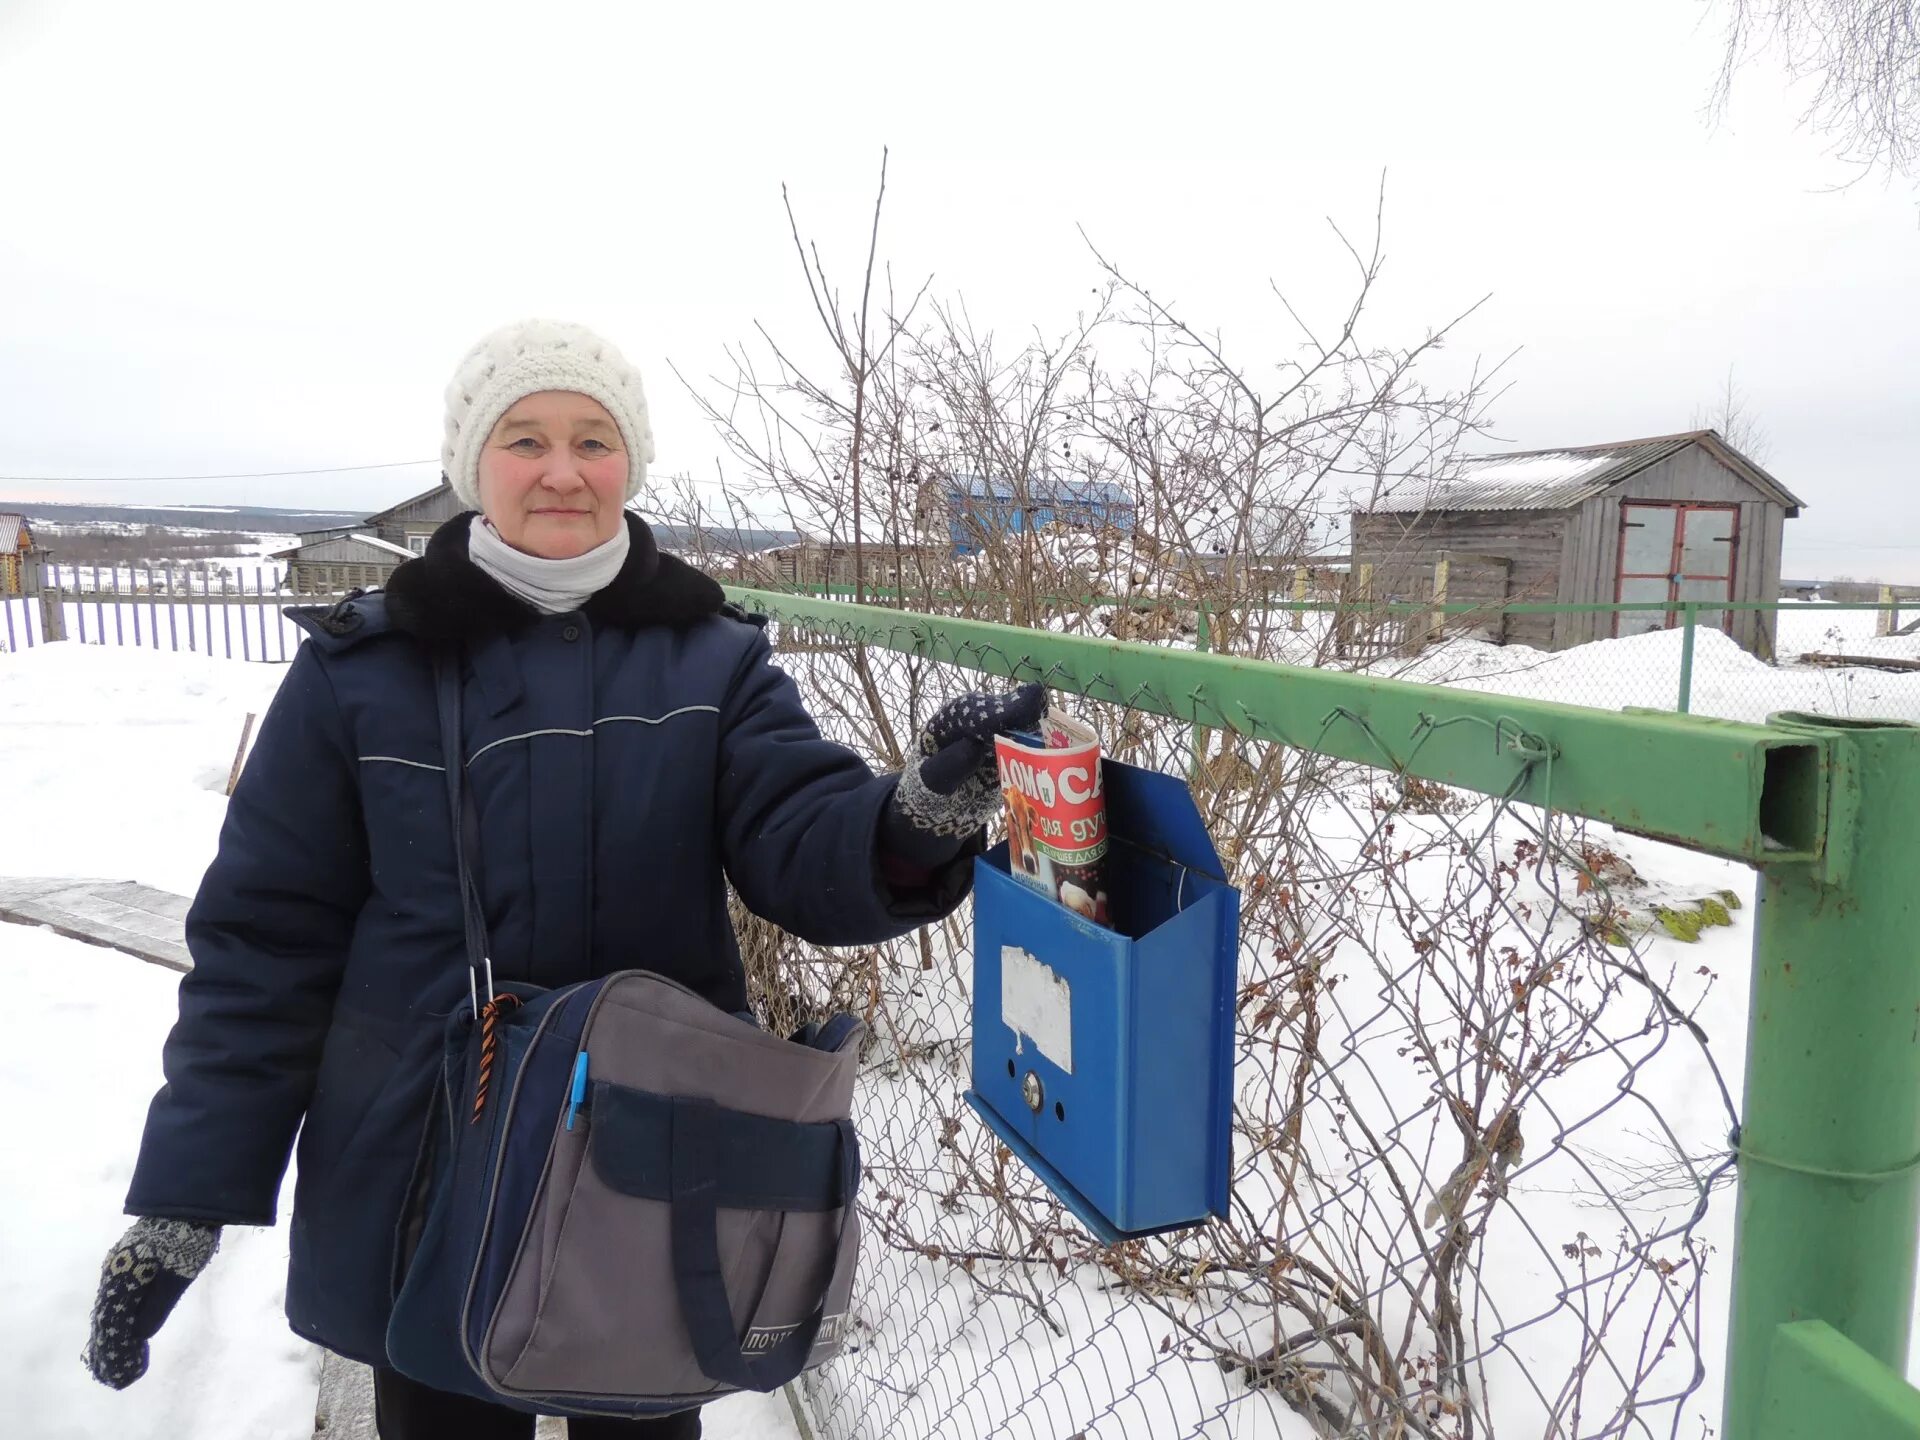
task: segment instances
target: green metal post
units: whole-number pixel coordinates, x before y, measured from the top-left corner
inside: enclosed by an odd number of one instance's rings
[[[1913,877],[1914,816],[1920,813],[1920,727],[1780,715],[1770,728],[1827,741],[1828,786],[1823,855],[1813,862],[1762,862],[1741,1133],[1724,1431],[1729,1440],[1756,1440],[1777,1330],[1784,1324],[1820,1319],[1883,1365],[1904,1369],[1913,1304],[1920,1209],[1920,889]]]
[[[1683,714],[1690,712],[1691,689],[1698,607],[1694,602],[1684,604],[1684,627],[1677,710]]]
[[[1897,1371],[1878,1362],[1822,1321],[1804,1321],[1781,1326],[1775,1331],[1766,1393],[1757,1431],[1757,1440],[1920,1440],[1920,1394]]]

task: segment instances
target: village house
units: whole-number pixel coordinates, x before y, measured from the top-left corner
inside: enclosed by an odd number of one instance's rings
[[[924,534],[947,533],[953,556],[972,554],[1002,537],[1054,526],[1090,531],[1108,529],[1131,534],[1135,523],[1135,502],[1119,484],[1074,476],[1030,475],[1017,482],[1013,478],[957,473],[924,483],[918,501],[920,525]]]
[[[298,547],[272,556],[288,564],[287,588],[298,595],[336,595],[352,588],[368,589],[383,586],[400,563],[424,553],[428,539],[439,526],[464,508],[445,482],[372,516],[356,526],[301,533]]]

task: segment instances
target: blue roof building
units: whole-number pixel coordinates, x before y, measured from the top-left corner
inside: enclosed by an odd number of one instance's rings
[[[1021,484],[1005,478],[958,473],[934,483],[944,503],[954,553],[961,556],[979,551],[992,537],[1055,525],[1084,530],[1115,529],[1130,534],[1135,524],[1135,501],[1118,484],[1072,476],[1030,476]]]

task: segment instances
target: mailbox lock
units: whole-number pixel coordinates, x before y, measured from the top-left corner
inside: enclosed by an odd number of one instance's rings
[[[1030,1070],[1025,1075],[1021,1084],[1022,1096],[1029,1108],[1037,1113],[1043,1108],[1044,1098],[1042,1082],[1036,1073]]]

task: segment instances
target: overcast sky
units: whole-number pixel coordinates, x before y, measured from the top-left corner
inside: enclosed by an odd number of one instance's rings
[[[1856,185],[1795,122],[1802,103],[1768,64],[1747,71],[1724,123],[1704,115],[1720,49],[1716,19],[1690,0],[1431,4],[695,6],[589,3],[310,5],[0,0],[0,477],[0,497],[377,508],[434,482],[435,465],[235,482],[106,479],[378,465],[438,455],[441,387],[463,349],[493,324],[534,312],[580,319],[613,337],[646,372],[664,472],[712,473],[717,444],[666,367],[706,376],[757,320],[811,345],[780,201],[781,182],[850,281],[861,254],[881,145],[893,149],[883,253],[1006,331],[1064,326],[1097,278],[1079,231],[1252,358],[1281,335],[1267,281],[1330,311],[1348,294],[1324,217],[1364,232],[1385,169],[1389,263],[1376,336],[1409,338],[1491,291],[1452,354],[1517,355],[1495,415],[1500,440],[1531,449],[1684,430],[1732,369],[1773,442],[1767,465],[1810,506],[1788,529],[1787,572],[1919,581],[1920,203],[1911,186]]]

